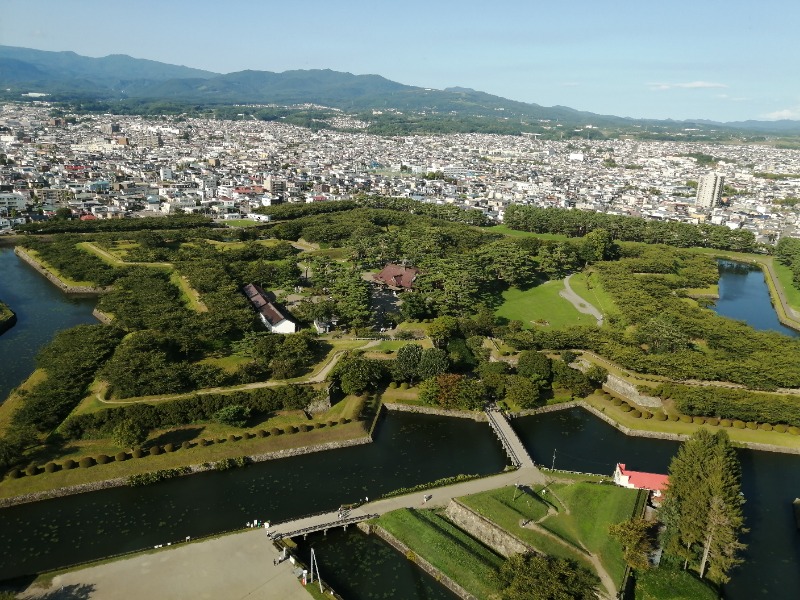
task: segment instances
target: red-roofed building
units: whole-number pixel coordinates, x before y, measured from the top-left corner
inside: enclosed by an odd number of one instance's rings
[[[260,287],[252,283],[246,285],[243,290],[253,308],[257,313],[260,319],[270,332],[282,334],[295,333],[297,330],[297,325],[273,303],[264,290]]]
[[[373,277],[376,282],[382,283],[395,290],[411,290],[419,272],[416,268],[390,263],[388,263],[381,272]]]
[[[625,463],[617,463],[613,477],[614,482],[619,486],[634,489],[644,489],[652,491],[652,497],[654,502],[658,502],[663,498],[663,494],[668,485],[669,479],[667,475],[627,470]]]

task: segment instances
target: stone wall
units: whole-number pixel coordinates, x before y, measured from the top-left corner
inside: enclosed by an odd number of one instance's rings
[[[101,311],[96,308],[94,308],[92,312],[93,317],[94,317],[100,322],[106,325],[110,325],[113,320],[113,316],[110,315]]]
[[[43,275],[52,283],[61,289],[64,293],[82,295],[98,295],[108,291],[108,288],[102,288],[87,286],[69,286],[54,274],[48,270],[45,266],[26,252],[23,248],[16,246],[14,251],[16,255],[26,262]]]
[[[431,576],[463,600],[478,600],[475,596],[471,594],[457,583],[423,558],[419,556],[403,543],[381,527],[364,523],[359,523],[357,527],[368,533],[373,533],[382,539],[412,561],[420,568]]]
[[[444,409],[440,409],[429,407],[403,404],[399,403],[384,402],[383,406],[389,410],[441,416],[471,419],[480,422],[487,421],[486,415],[482,412],[464,411]]]
[[[60,497],[127,485],[127,478],[114,478],[85,484],[70,486],[7,498],[0,499],[0,508]],[[281,450],[245,457],[252,462],[261,462],[324,451],[366,444],[373,442],[372,437],[364,436],[364,437]],[[189,465],[190,471],[187,475],[213,470],[215,465],[208,463]],[[46,474],[34,475],[34,477],[46,476]]]
[[[663,404],[661,399],[657,397],[647,396],[640,394],[634,385],[619,377],[613,374],[609,374],[606,381],[602,386],[604,391],[618,395],[639,405],[650,408],[662,408]]]
[[[456,499],[451,499],[445,511],[446,516],[457,526],[501,555],[507,557],[515,554],[535,552],[533,549],[507,531],[499,527],[487,519],[471,510]]]

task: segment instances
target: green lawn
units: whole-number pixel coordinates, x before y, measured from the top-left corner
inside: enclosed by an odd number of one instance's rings
[[[597,556],[617,585],[621,585],[626,565],[622,557],[621,546],[608,535],[608,529],[610,525],[624,521],[633,516],[639,492],[611,485],[578,482],[571,484],[551,484],[548,489],[557,495],[559,500],[569,507],[570,515],[563,511],[556,516],[543,521],[541,525],[558,536],[571,542],[577,546],[582,546]]]
[[[642,572],[636,572],[635,600],[717,600],[719,596],[714,589],[688,571],[661,566]]]
[[[773,268],[782,287],[786,298],[791,308],[800,311],[800,289],[796,288],[793,283],[793,275],[792,271],[788,266],[784,265],[777,260],[773,260]]]
[[[523,231],[512,229],[505,225],[497,225],[489,227],[483,229],[513,237],[535,237],[541,239],[563,241],[569,239],[567,236],[561,234],[537,233]]]
[[[579,313],[573,305],[558,295],[564,288],[563,282],[559,280],[551,280],[526,290],[511,288],[503,293],[504,302],[496,312],[496,316],[512,320],[520,320],[525,328],[530,328],[538,326],[548,326],[554,328],[559,328],[571,325],[596,325],[596,320],[590,315]]]
[[[570,284],[574,292],[586,300],[600,310],[606,316],[621,313],[613,299],[603,288],[595,271],[591,270],[574,274],[570,280]]]
[[[376,523],[406,545],[417,555],[423,558],[477,597],[481,599],[488,599],[499,591],[494,583],[493,575],[504,559],[432,511],[424,510],[403,509],[385,514]]]

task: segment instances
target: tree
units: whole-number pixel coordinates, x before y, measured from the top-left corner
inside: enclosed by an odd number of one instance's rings
[[[572,560],[534,554],[515,554],[508,558],[501,566],[496,576],[501,592],[501,600],[596,600],[598,592],[599,578],[595,575]]]
[[[422,347],[418,344],[407,344],[398,349],[395,360],[392,366],[392,374],[395,379],[399,381],[406,381],[412,384],[418,376],[419,365],[423,352]]]
[[[379,361],[366,359],[361,357],[355,357],[342,362],[337,366],[336,373],[339,379],[341,390],[346,394],[359,394],[369,389],[374,389],[383,377],[384,371],[383,365]]]
[[[540,392],[538,385],[528,378],[518,375],[512,375],[506,377],[505,400],[524,409],[535,407],[539,404]]]
[[[443,350],[436,348],[427,348],[422,351],[418,366],[418,377],[421,379],[428,379],[447,372],[450,366],[450,362],[447,353]]]
[[[640,517],[634,517],[626,521],[609,526],[609,534],[623,546],[623,558],[632,569],[645,570],[650,567],[649,556],[655,547],[653,536],[653,524]]]
[[[552,376],[551,359],[541,352],[531,350],[527,350],[520,353],[517,365],[517,373],[521,376],[539,381],[543,384],[549,384]]]
[[[244,427],[250,417],[251,411],[250,407],[247,407],[237,404],[224,407],[219,410],[212,416],[212,420],[219,423],[236,427]]]
[[[738,555],[746,546],[738,539],[745,532],[742,508],[744,500],[741,494],[741,470],[737,455],[724,430],[713,434],[706,430],[700,430],[683,444],[671,462],[669,472],[670,482],[662,509],[662,519],[666,527],[664,541],[668,552],[683,559],[685,568],[693,564],[701,576],[719,583],[727,583],[729,571],[743,561]]]
[[[458,321],[455,317],[447,316],[442,316],[433,320],[428,327],[428,335],[436,347],[440,348],[445,346],[451,337],[453,337],[458,331]]]
[[[141,445],[147,439],[149,432],[146,427],[139,422],[131,419],[125,419],[115,426],[112,433],[112,438],[115,444],[121,448],[132,448]]]

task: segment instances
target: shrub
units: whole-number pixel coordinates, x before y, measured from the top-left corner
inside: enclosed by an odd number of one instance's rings
[[[638,410],[631,410],[628,414],[634,418],[638,418],[637,419],[642,417],[642,412]]]
[[[232,433],[227,436],[227,441],[232,442],[240,441],[238,440],[241,439],[241,438]]]
[[[119,452],[115,455],[115,460],[118,462],[122,462],[128,459],[128,456],[126,452],[123,451]]]
[[[153,446],[149,449],[149,454],[152,456],[156,456],[161,454],[162,450],[160,446],[157,445]]]
[[[38,474],[39,473],[39,469],[38,465],[32,464],[25,469],[26,476],[34,476]]]
[[[734,420],[733,423],[733,427],[737,429],[743,429],[745,428],[745,424],[743,421],[739,420]]]
[[[787,429],[786,425],[780,424],[779,424],[774,427],[775,432],[784,433],[788,430]]]
[[[397,382],[393,381],[389,383],[388,388],[391,389],[396,389],[398,386]]]
[[[350,419],[344,418],[344,417],[339,419],[339,424],[346,424],[350,422]]]
[[[655,419],[659,421],[666,421],[668,417],[667,416],[667,415],[662,412],[659,412],[655,414]]]
[[[99,464],[107,464],[112,461],[111,457],[107,455],[103,454],[97,456],[96,461]]]
[[[69,470],[75,468],[76,464],[76,462],[72,459],[66,459],[61,467],[65,470]]]
[[[248,440],[254,437],[256,435],[250,432],[245,432],[243,435],[243,439]]]
[[[692,421],[692,417],[685,415],[681,415],[680,418],[680,422],[685,423],[691,423]]]
[[[678,415],[676,415],[672,414],[674,415],[669,415],[669,417],[668,417],[671,422],[677,422],[680,420],[680,416]]]
[[[8,473],[8,478],[12,479],[16,479],[20,477],[20,470],[17,468],[12,468]]]
[[[267,437],[268,433],[265,430],[261,429],[259,431],[258,429],[257,435],[259,438],[263,438]]]
[[[691,420],[693,424],[700,425],[704,424],[706,421],[704,417],[694,416]]]
[[[204,447],[208,445],[208,440],[204,438],[202,438],[198,441],[198,445],[201,447]]]
[[[287,435],[292,434],[294,434],[298,432],[297,428],[294,426],[290,425],[285,428],[285,432]]]
[[[46,473],[52,473],[56,471],[57,467],[57,465],[53,462],[49,462],[45,465],[44,469]]]
[[[723,427],[728,428],[732,426],[732,421],[728,419],[721,419],[720,422],[720,426]]]
[[[327,426],[330,427],[334,427],[336,424],[337,426],[337,421],[332,420],[328,420],[327,422]]]
[[[174,443],[170,442],[164,445],[164,451],[170,453],[175,451]]]
[[[277,436],[282,434],[283,432],[280,428],[274,427],[273,426],[270,430],[270,434],[273,436]]]
[[[653,417],[653,413],[647,411],[643,411],[642,414],[642,418],[645,419],[650,419]]]
[[[298,427],[300,432],[305,432],[309,431],[312,427],[310,427],[306,424],[302,424]]]
[[[215,437],[213,441],[214,443],[219,444],[223,443],[225,441],[223,438],[219,437]]]
[[[406,390],[409,388],[409,384],[406,382],[402,382],[399,387],[402,390]]]
[[[144,454],[144,452],[140,447],[139,449],[138,447],[133,449],[132,453],[132,457],[136,459],[142,458]]]
[[[800,428],[799,428],[795,426],[789,426],[787,430],[789,434],[795,435],[799,435],[800,433]]]
[[[312,427],[318,429],[320,429],[326,427],[326,424],[321,422],[313,424],[312,423]]]
[[[718,426],[720,422],[720,420],[712,417],[713,418],[707,418],[706,420],[706,424],[713,426]]]
[[[758,428],[758,423],[756,422],[752,422],[752,421],[746,423],[746,426],[748,429],[755,430]]]
[[[611,401],[614,406],[621,406],[623,402],[621,399],[617,397],[613,397]]]
[[[96,463],[95,462],[93,458],[88,456],[80,459],[79,463],[78,463],[81,468],[87,468],[92,466]]]
[[[187,440],[186,440],[182,442],[181,447],[182,449],[186,450],[191,448],[191,442]]]
[[[773,430],[773,426],[772,425],[768,423],[764,423],[759,426],[759,430],[760,429],[764,431],[771,431]]]

